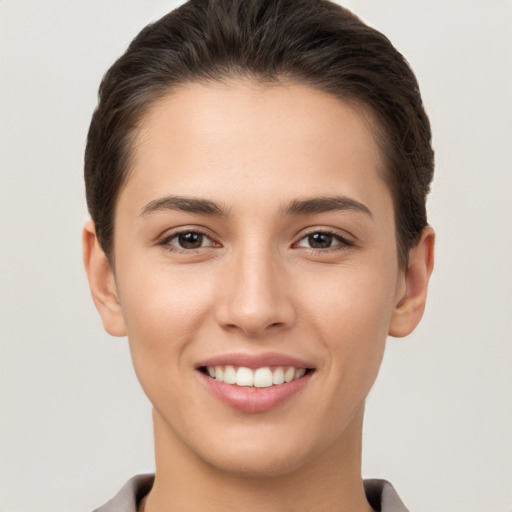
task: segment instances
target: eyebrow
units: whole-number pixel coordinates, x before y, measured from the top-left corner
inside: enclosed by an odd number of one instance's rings
[[[336,196],[332,197],[316,197],[293,201],[287,205],[282,210],[282,215],[286,216],[315,214],[333,211],[345,211],[349,210],[361,212],[372,218],[372,214],[368,207],[362,203],[353,199],[342,196]],[[143,207],[140,216],[145,216],[157,211],[173,210],[199,214],[224,217],[228,215],[228,211],[216,203],[210,200],[179,196],[167,196],[152,201]]]
[[[367,206],[360,202],[350,198],[341,196],[317,197],[300,200],[295,200],[285,207],[283,211],[283,215],[301,215],[322,213],[332,211],[344,211],[348,210],[360,212],[365,214],[372,218],[374,218],[370,210]]]
[[[144,216],[157,211],[173,210],[215,216],[227,216],[227,211],[214,202],[208,200],[202,199],[178,196],[167,196],[152,201],[142,208],[140,216]]]

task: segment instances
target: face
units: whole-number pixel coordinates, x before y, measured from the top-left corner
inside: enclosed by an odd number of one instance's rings
[[[316,90],[297,85],[264,86],[240,81],[227,84],[188,85],[158,101],[146,116],[137,135],[129,177],[118,198],[115,221],[113,296],[120,307],[115,321],[103,314],[105,325],[113,334],[128,334],[136,374],[153,405],[157,438],[195,459],[225,471],[267,475],[288,472],[357,443],[364,400],[377,375],[385,343],[407,289],[406,276],[398,267],[392,198],[383,180],[383,164],[368,118],[364,112]]]

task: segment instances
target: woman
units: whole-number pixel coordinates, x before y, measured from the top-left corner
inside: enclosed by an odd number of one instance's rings
[[[378,373],[387,335],[407,336],[421,320],[433,261],[434,234],[426,221],[425,202],[434,169],[430,129],[413,72],[387,39],[344,9],[324,0],[190,1],[143,30],[105,76],[89,132],[85,162],[87,201],[92,220],[83,228],[84,259],[92,294],[106,330],[114,336],[128,336],[136,374],[153,406],[156,474],[132,479],[101,512],[183,510],[406,511],[390,483],[361,480],[361,437],[365,399]]]

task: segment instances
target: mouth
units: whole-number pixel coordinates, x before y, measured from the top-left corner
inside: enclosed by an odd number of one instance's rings
[[[316,368],[306,361],[285,355],[273,353],[268,353],[259,355],[237,354],[226,354],[200,362],[196,368],[199,379],[214,396],[230,408],[246,413],[263,413],[274,409],[290,401],[294,397],[302,394],[304,389],[308,388],[312,376],[317,372]]]
[[[216,365],[214,366],[203,366],[199,367],[199,371],[216,381],[235,386],[242,387],[265,388],[279,386],[296,381],[312,373],[315,369],[302,367],[286,366],[264,366],[256,368],[251,368],[243,366],[225,365]]]

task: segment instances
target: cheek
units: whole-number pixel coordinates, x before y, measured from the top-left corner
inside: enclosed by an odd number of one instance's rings
[[[339,337],[341,341],[365,337],[371,333],[375,334],[370,338],[375,338],[378,334],[386,336],[389,322],[394,306],[394,298],[396,291],[396,275],[389,271],[377,269],[368,266],[364,268],[347,267],[336,269],[321,278],[317,275],[306,289],[304,295],[306,300],[305,307],[311,309],[311,316],[322,320],[317,326]]]
[[[377,376],[382,361],[391,313],[392,287],[388,282],[377,283],[370,273],[358,275],[355,269],[347,271],[346,279],[332,279],[324,285],[324,293],[318,293],[309,304],[316,302],[317,306],[314,311],[309,310],[310,324],[326,355],[323,369],[325,390],[332,390],[318,397],[315,406],[322,419],[323,430],[322,439],[327,444],[340,437],[348,424],[363,404]]]
[[[125,285],[120,290],[120,298],[135,369],[140,379],[146,373],[152,373],[159,368],[170,368],[180,364],[186,356],[187,348],[206,319],[208,307],[212,295],[210,282],[191,272],[171,270],[167,265],[139,272],[136,276],[132,273],[121,281]],[[134,266],[131,268],[141,268],[141,266]]]
[[[343,379],[346,385],[349,380],[351,385],[357,382],[360,387],[369,388],[375,379],[381,362],[393,310],[396,284],[396,274],[385,270],[379,266],[365,266],[365,269],[349,268],[340,268],[322,281],[316,281],[315,286],[316,292],[312,289],[306,294],[308,315],[311,324],[319,335],[329,356],[328,363],[332,367],[330,372],[333,379]]]
[[[146,336],[157,335],[166,331],[167,336],[179,337],[195,325],[201,316],[201,311],[211,294],[209,282],[195,272],[171,268],[165,264],[157,266],[147,264],[148,270],[139,271],[140,266],[131,265],[138,270],[124,277],[120,293],[121,304],[129,333]]]

